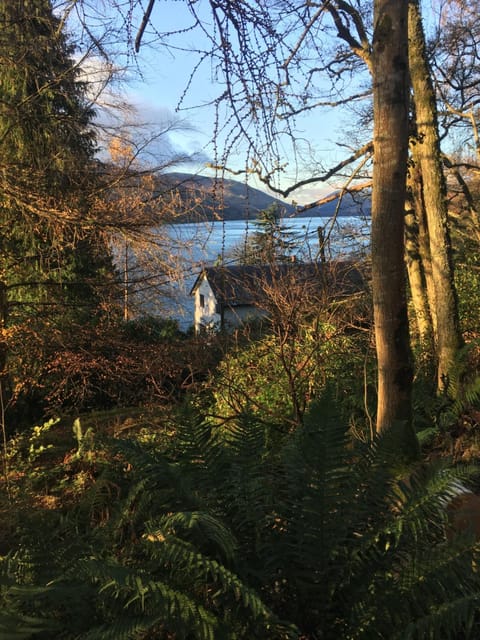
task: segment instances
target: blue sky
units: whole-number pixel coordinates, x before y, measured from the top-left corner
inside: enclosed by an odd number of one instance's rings
[[[192,165],[178,167],[183,170],[204,171],[206,161],[214,159],[214,149],[211,143],[215,115],[213,107],[192,108],[207,104],[217,97],[223,88],[214,79],[210,62],[206,59],[197,74],[181,104],[181,110],[176,112],[199,56],[194,50],[202,48],[201,33],[187,30],[192,21],[186,5],[182,0],[156,0],[151,17],[151,25],[144,35],[140,51],[136,59],[119,56],[119,64],[129,63],[130,70],[127,74],[129,81],[123,88],[124,98],[136,107],[135,123],[142,122],[163,127],[175,117],[185,123],[158,140],[151,148],[153,155],[169,154],[173,149],[187,154],[196,153],[199,161]],[[316,157],[327,168],[338,162],[351,152],[347,149],[339,147],[336,143],[351,124],[335,110],[314,111],[298,120],[297,133],[299,138],[304,137],[313,148]],[[334,188],[335,184],[319,185],[304,189],[302,193],[296,192],[289,198],[301,203],[309,202]],[[168,49],[155,42],[158,32],[172,31],[180,29],[186,29],[177,40],[178,49]],[[230,158],[229,165],[235,169],[244,167],[245,161],[244,149],[240,146]],[[295,175],[296,180],[311,176],[301,171],[308,171],[314,164],[305,158],[306,167]],[[134,18],[134,26],[130,35],[133,39],[142,16],[139,12]],[[289,186],[293,178],[289,176],[280,184],[284,188]],[[281,160],[288,162],[293,176],[294,162],[289,160],[288,156]],[[255,180],[251,180],[252,186],[260,186]],[[132,135],[141,135],[140,130]],[[219,149],[223,141],[219,139]],[[202,6],[200,0],[196,6]]]
[[[169,117],[177,117],[184,121],[191,129],[187,131],[180,130],[170,135],[170,139],[176,147],[187,153],[200,152],[200,162],[187,169],[201,172],[207,159],[214,160],[214,150],[210,143],[214,129],[214,107],[191,108],[211,102],[222,90],[212,77],[213,73],[209,61],[205,61],[196,75],[181,105],[181,110],[175,113],[189,80],[192,71],[199,59],[198,54],[187,50],[201,47],[200,33],[186,31],[178,41],[179,45],[188,51],[172,50],[151,43],[155,36],[151,31],[166,31],[189,27],[191,23],[190,15],[183,2],[172,0],[156,0],[151,18],[152,26],[145,34],[136,63],[143,77],[133,80],[129,83],[127,97],[136,107],[142,120],[156,122]],[[316,156],[324,161],[327,166],[342,159],[347,152],[333,142],[341,136],[342,121],[332,109],[329,114],[312,112],[309,116],[301,119],[298,124],[298,136],[307,138],[314,148]],[[302,194],[296,193],[291,196],[300,202],[307,202],[332,189],[332,185],[320,185],[316,187],[305,188]],[[244,157],[241,147],[231,159],[232,168],[244,168]],[[135,16],[138,24],[141,16]],[[288,186],[287,180],[282,186]]]
[[[213,78],[213,71],[208,60],[204,61],[183,99],[184,93],[199,56],[194,50],[202,48],[202,36],[198,29],[194,31],[187,29],[193,22],[185,2],[181,0],[157,0],[154,5],[150,25],[144,35],[140,51],[136,59],[131,56],[119,55],[119,64],[129,64],[130,70],[127,74],[129,81],[123,89],[125,99],[136,107],[137,111],[133,118],[135,123],[142,122],[163,127],[177,117],[181,122],[176,129],[163,136],[150,148],[154,155],[169,154],[174,149],[186,154],[197,153],[198,163],[180,169],[192,171],[204,171],[206,161],[214,159],[214,149],[211,143],[215,116],[213,107],[192,108],[207,104],[217,97],[222,88]],[[329,113],[323,109],[319,111],[314,110],[297,121],[297,136],[306,138],[314,151],[314,157],[329,168],[350,154],[348,132],[354,124],[352,114],[344,114],[332,108]],[[302,194],[295,192],[292,196],[300,203],[312,201],[321,194],[332,190],[336,185],[331,183],[327,187],[320,184],[316,187],[305,189]],[[158,33],[183,29],[176,42],[177,49],[158,45]],[[230,158],[230,166],[235,169],[245,167],[245,151],[240,147]],[[296,176],[297,180],[308,177],[308,171],[314,164],[307,157],[304,168]],[[133,15],[133,27],[130,35],[133,40],[142,17],[141,11]],[[195,6],[200,8],[209,4],[198,0]],[[289,186],[291,178],[286,178],[282,184],[283,188]],[[205,13],[204,18],[210,19],[209,13]],[[341,141],[345,146],[338,146],[337,141]],[[175,112],[181,101],[181,110]],[[294,162],[289,162],[293,172]],[[281,161],[290,161],[288,156]],[[219,140],[220,150],[223,141]]]

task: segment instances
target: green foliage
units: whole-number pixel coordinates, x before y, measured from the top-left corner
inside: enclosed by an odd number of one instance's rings
[[[467,406],[480,404],[480,339],[470,341],[461,348],[457,354],[455,365],[452,372],[452,376],[449,382],[449,388],[452,396],[455,400],[455,409],[458,413]]]
[[[128,339],[134,339],[140,342],[149,343],[155,343],[161,340],[166,340],[180,337],[180,331],[176,320],[169,318],[159,318],[152,316],[147,316],[126,322],[123,328],[124,335]]]
[[[455,479],[465,480],[478,469],[449,470],[436,464],[414,472],[408,483],[398,481],[396,474],[398,467],[397,439],[388,432],[370,446],[354,447],[331,397],[313,407],[302,425],[279,448],[274,446],[257,420],[246,414],[211,431],[199,425],[187,435],[182,428],[182,442],[189,442],[186,455],[196,462],[190,468],[198,491],[236,534],[241,575],[259,591],[272,609],[297,625],[304,637],[343,638],[423,638],[427,632],[433,637],[456,638],[460,630],[468,630],[478,603],[479,579],[475,570],[477,547],[471,539],[464,537],[447,542],[445,532],[448,525],[444,504],[455,494]]]
[[[274,336],[267,336],[262,339],[238,350],[227,354],[216,371],[213,394],[215,401],[213,413],[227,419],[233,416],[240,415],[244,412],[249,411],[260,417],[267,423],[280,424],[293,413],[292,400],[288,391],[288,383],[281,362],[276,354],[276,341]],[[308,389],[309,381],[304,379],[298,383],[298,393],[305,395]]]
[[[18,584],[24,580],[25,562],[17,555],[0,558],[0,600],[3,606],[0,612],[0,640],[27,640],[33,637],[46,637],[50,634],[56,634],[59,630],[53,619],[49,619],[40,615],[36,616],[27,614],[22,610],[29,599],[40,599],[49,592],[50,587],[22,586]]]
[[[0,565],[0,625],[13,630],[11,638],[159,638],[220,640],[312,638],[351,640],[477,637],[479,604],[478,545],[466,534],[445,536],[450,527],[444,505],[456,495],[458,483],[468,484],[478,468],[451,469],[438,463],[425,464],[399,480],[397,438],[388,431],[368,446],[353,442],[330,392],[314,405],[294,432],[275,444],[254,415],[246,413],[220,427],[213,427],[189,405],[177,416],[177,433],[165,450],[133,440],[89,439],[88,451],[62,457],[63,493],[58,495],[58,481],[46,472],[53,465],[46,461],[43,488],[33,505],[19,511],[9,553]],[[53,453],[49,450],[37,459],[37,466]],[[52,505],[47,498],[53,494],[58,500]]]
[[[295,254],[299,243],[294,239],[292,231],[282,223],[281,214],[278,204],[274,204],[260,213],[254,222],[255,231],[245,238],[242,244],[233,250],[233,258],[241,264],[268,264],[286,262]]]
[[[141,633],[156,638],[178,637],[211,640],[220,638],[269,637],[267,629],[276,629],[276,619],[256,591],[243,581],[232,568],[236,555],[236,540],[230,529],[213,513],[204,509],[185,469],[154,451],[133,442],[111,442],[106,446],[97,441],[89,456],[73,456],[68,464],[76,469],[71,484],[85,471],[89,472],[90,480],[75,503],[69,505],[68,515],[57,508],[39,512],[38,508],[24,512],[18,522],[19,531],[13,540],[18,549],[3,566],[5,588],[0,592],[5,624],[31,622],[31,637],[88,638],[135,638]],[[51,482],[46,491],[56,491]],[[28,561],[29,571],[20,569]],[[63,496],[69,495],[65,483]],[[272,631],[272,638],[281,636]],[[7,579],[14,572],[14,579]]]
[[[35,426],[29,439],[28,463],[32,463],[36,461],[38,457],[53,447],[53,443],[44,443],[44,435],[50,431],[51,427],[58,423],[58,419],[51,419],[40,426]]]
[[[52,435],[52,430],[59,422],[58,418],[53,418],[40,425],[36,425],[32,428],[9,438],[7,451],[4,452],[9,463],[18,471],[24,472],[27,471],[32,472],[39,461],[41,462],[49,453],[53,452],[55,439]]]
[[[432,381],[432,377],[430,367],[425,371],[420,370],[414,383],[413,392],[413,401],[415,425],[426,447],[433,442],[436,437],[440,439],[449,433],[459,435],[463,429],[461,425],[464,420],[468,422],[471,412],[474,416],[480,407],[480,343],[478,339],[471,339],[462,348],[458,350],[454,364],[451,369],[451,374],[448,385],[448,394],[438,395]]]
[[[49,0],[36,0],[27,4],[0,2],[0,17],[3,60],[0,75],[0,86],[3,98],[0,108],[0,156],[4,167],[0,208],[1,243],[2,247],[1,279],[7,283],[11,320],[32,316],[32,307],[52,310],[52,302],[64,304],[63,315],[71,304],[85,305],[89,296],[94,296],[92,284],[102,272],[111,276],[113,272],[108,250],[98,242],[98,234],[82,234],[78,225],[61,221],[72,216],[68,211],[76,208],[86,213],[88,205],[86,199],[94,173],[92,161],[95,150],[95,138],[91,122],[94,114],[87,96],[85,83],[79,81],[79,69],[74,60],[74,47],[68,42]]]
[[[455,264],[455,284],[458,296],[459,316],[462,330],[467,339],[478,337],[478,320],[480,305],[480,259],[478,243],[472,239],[472,235],[470,231],[470,236],[465,236],[456,239],[457,248]]]
[[[365,371],[366,363],[365,351],[368,347],[360,334],[349,335],[329,322],[305,322],[291,340],[282,340],[282,336],[272,332],[253,342],[242,344],[227,353],[217,368],[213,383],[213,397],[215,402],[210,412],[220,420],[229,420],[244,413],[251,413],[266,425],[283,430],[289,419],[292,426],[297,424],[311,400],[321,395],[326,386],[334,387],[337,400],[341,403],[345,416],[355,424],[364,418],[363,386],[371,381],[373,371]],[[299,415],[295,415],[295,407],[300,408]]]
[[[4,330],[0,352],[0,369],[7,369],[8,377],[1,389],[13,420],[36,420],[40,411],[36,411],[43,384],[42,369],[51,352],[53,336],[74,322],[85,324],[94,321],[101,305],[112,298],[116,278],[109,243],[92,222],[92,212],[99,182],[98,164],[94,159],[96,144],[93,122],[94,113],[85,82],[81,81],[75,48],[65,34],[64,25],[49,0],[30,0],[24,3],[0,0],[0,39],[2,54],[0,70],[0,160],[2,167],[0,178],[0,323]]]

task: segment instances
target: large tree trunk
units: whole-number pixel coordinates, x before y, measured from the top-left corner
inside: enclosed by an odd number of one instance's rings
[[[436,101],[427,56],[418,0],[409,0],[409,62],[415,109],[417,140],[415,154],[420,166],[423,184],[423,197],[428,228],[435,307],[431,312],[436,321],[437,388],[440,392],[448,390],[448,385],[457,352],[462,342],[459,325],[456,292],[454,283],[450,241],[447,216],[446,184],[443,169],[438,131]]]
[[[372,58],[374,97],[374,152],[372,214],[372,280],[375,332],[378,368],[377,430],[381,431],[399,421],[405,422],[407,441],[413,433],[411,425],[411,399],[412,369],[406,297],[406,280],[404,256],[404,211],[406,196],[406,179],[408,144],[409,81],[408,76],[408,39],[407,35],[408,0],[376,0],[374,6],[374,17],[375,25]]]

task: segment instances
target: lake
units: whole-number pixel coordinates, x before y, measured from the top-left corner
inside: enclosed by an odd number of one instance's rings
[[[167,314],[178,319],[180,327],[184,330],[193,324],[193,300],[188,294],[203,267],[222,260],[226,265],[234,262],[234,249],[242,246],[258,229],[252,220],[234,220],[194,223],[188,223],[173,225],[168,228],[168,238],[163,242],[170,245],[172,260],[172,271],[184,273],[179,282],[172,280],[169,284],[171,297],[162,300],[162,315]],[[320,259],[319,236],[325,238],[324,249],[326,259],[344,257],[368,253],[370,230],[370,217],[339,217],[335,220],[323,217],[284,218],[281,223],[298,249],[294,252],[299,260],[312,261]],[[143,296],[139,305],[143,313],[159,314],[159,292],[152,287],[149,297]],[[162,236],[166,232],[165,228],[161,228]],[[132,307],[135,302],[132,294]]]
[[[318,258],[319,244],[319,227],[326,241],[325,251],[328,257],[336,257],[363,249],[368,245],[370,226],[370,218],[352,217],[340,217],[335,220],[323,217],[307,217],[303,218],[285,218],[281,223],[288,233],[292,241],[298,246],[297,257],[304,260],[314,260]],[[257,229],[253,221],[233,220],[173,225],[169,234],[178,242],[193,243],[191,257],[193,262],[211,264],[219,258],[230,259],[234,247],[240,247]]]

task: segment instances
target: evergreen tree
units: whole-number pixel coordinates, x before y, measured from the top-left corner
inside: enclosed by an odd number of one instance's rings
[[[20,305],[83,301],[93,292],[85,289],[84,275],[91,279],[96,266],[108,269],[108,260],[95,244],[94,237],[81,231],[80,215],[86,213],[94,165],[95,137],[91,123],[94,114],[86,97],[86,85],[79,80],[79,69],[73,58],[74,48],[63,34],[61,21],[54,15],[50,0],[27,0],[14,2],[3,0],[0,4],[0,90],[2,97],[0,108],[0,273],[14,309]]]
[[[92,122],[94,113],[87,95],[87,84],[81,80],[79,67],[74,58],[75,50],[63,31],[63,24],[55,14],[50,0],[0,0],[0,173],[0,322],[3,327],[15,327],[15,341],[0,343],[0,383],[4,392],[7,373],[12,386],[28,388],[39,372],[47,350],[54,350],[53,337],[56,330],[63,331],[74,321],[86,322],[98,304],[102,276],[113,276],[112,260],[100,233],[86,224],[89,217],[89,204],[97,182],[96,141]],[[31,341],[22,334],[22,328],[34,337]]]
[[[91,280],[97,267],[108,268],[109,261],[94,240],[93,234],[89,235],[81,230],[81,214],[86,214],[94,167],[95,137],[91,124],[94,113],[86,97],[86,84],[79,80],[79,69],[74,60],[74,48],[63,33],[61,21],[54,15],[50,0],[29,0],[17,1],[1,0],[0,5],[0,90],[2,97],[0,105],[0,277],[8,291],[8,298],[13,310],[28,303],[31,314],[31,304],[73,303],[80,300],[85,301],[93,291],[85,288],[84,275]]]
[[[239,261],[243,264],[270,264],[286,262],[290,260],[298,247],[292,232],[287,226],[282,223],[281,212],[277,204],[272,204],[271,206],[260,212],[258,217],[255,221],[255,231],[250,238],[247,237],[243,247],[237,252]]]

